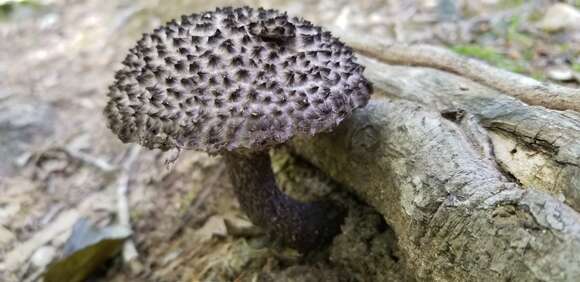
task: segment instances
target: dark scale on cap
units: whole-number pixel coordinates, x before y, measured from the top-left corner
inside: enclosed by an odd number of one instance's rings
[[[123,62],[123,67],[115,76],[115,82],[109,89],[109,101],[105,110],[109,127],[125,142],[136,142],[150,148],[170,149],[175,147],[201,150],[214,153],[240,148],[262,150],[271,145],[284,142],[296,135],[314,134],[318,132],[332,129],[356,108],[367,104],[371,90],[370,84],[362,75],[364,68],[356,63],[350,49],[328,33],[306,21],[275,10],[244,8],[221,8],[214,11],[184,16],[165,25],[142,37]]]

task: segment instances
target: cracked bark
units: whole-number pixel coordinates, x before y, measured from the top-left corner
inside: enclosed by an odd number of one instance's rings
[[[310,139],[300,139],[293,142],[292,149],[351,190],[381,213],[397,235],[399,247],[404,253],[408,269],[414,271],[417,280],[454,281],[478,281],[495,279],[525,281],[574,281],[580,276],[580,197],[580,114],[571,110],[560,111],[529,105],[500,90],[452,73],[430,68],[390,65],[374,59],[361,57],[360,61],[367,66],[366,76],[375,84],[375,99],[365,108],[358,111],[333,132]]]

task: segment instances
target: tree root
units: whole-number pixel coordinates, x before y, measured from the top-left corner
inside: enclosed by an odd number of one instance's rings
[[[377,40],[340,31],[334,31],[344,42],[361,54],[375,58],[385,63],[397,65],[405,65],[429,67],[460,75],[489,87],[495,88],[507,95],[517,98],[530,105],[536,105],[557,110],[572,110],[580,113],[580,89],[570,88],[547,82],[540,82],[528,77],[493,67],[476,59],[467,58],[440,47],[420,44],[415,45],[401,44],[384,44]]]
[[[384,54],[364,53],[380,56],[381,62],[367,58],[360,59],[367,68],[365,75],[375,84],[375,98],[365,109],[358,110],[335,131],[309,139],[298,139],[291,145],[294,151],[346,186],[381,213],[395,232],[408,269],[414,269],[417,280],[454,281],[485,281],[493,279],[567,281],[580,277],[580,214],[575,210],[580,210],[580,114],[572,111],[557,111],[525,104],[513,97],[518,95],[496,86],[512,83],[511,88],[534,89],[528,78],[513,74],[505,75],[500,71],[476,61],[462,58],[447,65],[445,60],[428,64],[430,53],[416,54],[418,50],[434,50],[422,47],[394,48],[379,51],[400,59],[384,59]],[[579,110],[577,102],[564,99],[544,99],[559,86],[549,85],[539,90],[543,99],[524,93],[522,100],[556,109]],[[386,65],[385,61],[409,65],[434,65],[451,73],[430,68]],[[572,97],[576,90],[567,88],[558,97]],[[359,42],[353,45],[357,49],[366,44]],[[458,66],[470,71],[462,73]],[[478,69],[485,72],[473,74]],[[474,79],[474,74],[483,78]]]

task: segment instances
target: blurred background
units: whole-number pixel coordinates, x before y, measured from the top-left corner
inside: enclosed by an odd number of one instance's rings
[[[334,268],[330,274],[319,269],[333,265],[303,269],[292,253],[272,254],[245,249],[246,242],[232,239],[215,240],[216,235],[225,236],[223,218],[243,226],[249,224],[239,211],[225,178],[220,160],[201,153],[149,151],[120,143],[106,128],[101,112],[106,100],[106,90],[127,51],[141,35],[172,18],[221,6],[242,6],[276,8],[326,27],[373,36],[386,42],[427,43],[445,46],[457,52],[514,72],[575,87],[580,84],[580,1],[482,0],[478,1],[428,0],[405,1],[399,0],[234,1],[206,0],[0,0],[0,281],[35,281],[56,262],[61,261],[103,238],[119,239],[120,245],[138,252],[123,251],[127,264],[120,263],[117,245],[94,249],[91,257],[96,266],[87,267],[96,281],[255,281],[256,273],[277,272],[292,281],[303,281],[319,275],[342,275]],[[133,233],[132,247],[122,243],[129,233],[112,227],[127,226],[128,215]],[[69,277],[70,268],[63,266],[55,272]],[[69,238],[72,234],[78,237],[76,248]],[[394,264],[390,277],[400,277]],[[236,260],[227,257],[232,254],[237,254]]]

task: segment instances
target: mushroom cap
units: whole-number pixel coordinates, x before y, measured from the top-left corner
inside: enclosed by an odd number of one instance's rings
[[[183,16],[145,34],[129,52],[109,89],[105,112],[109,128],[124,142],[138,143],[146,147],[166,150],[174,148],[194,149],[214,153],[239,149],[260,150],[286,141],[296,135],[310,135],[331,129],[352,113],[353,109],[367,104],[371,91],[371,85],[362,75],[364,68],[355,62],[351,49],[327,32],[305,20],[278,11],[245,7],[241,8],[219,8],[214,11]]]

